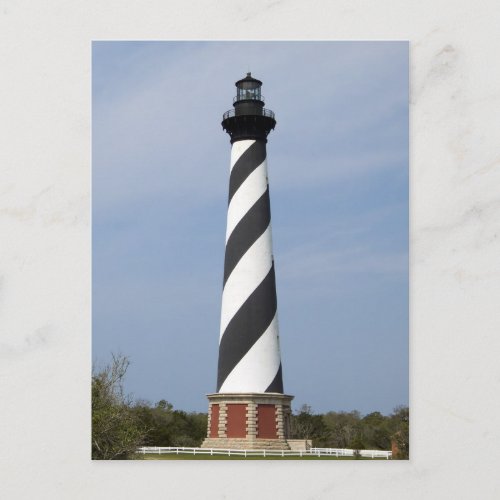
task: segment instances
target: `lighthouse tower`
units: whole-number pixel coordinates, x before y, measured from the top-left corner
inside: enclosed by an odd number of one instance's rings
[[[247,73],[246,77],[236,82],[237,94],[233,101],[234,108],[223,114],[222,128],[229,134],[232,146],[231,155],[222,302],[217,383],[217,392],[209,395],[208,437],[201,446],[248,449],[286,449],[289,430],[290,403],[293,397],[283,394],[282,370],[279,343],[275,274],[272,246],[270,208],[266,153],[267,136],[276,124],[274,113],[264,107],[264,98],[261,94],[262,82]]]

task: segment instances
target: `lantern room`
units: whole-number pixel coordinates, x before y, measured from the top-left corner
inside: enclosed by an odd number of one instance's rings
[[[223,116],[222,126],[226,132],[231,136],[231,143],[240,140],[265,140],[270,131],[274,129],[276,122],[273,111],[264,108],[264,98],[261,93],[262,82],[252,77],[250,71],[245,78],[238,80],[235,84],[237,90],[237,94],[233,100],[233,109],[228,110]]]
[[[249,100],[256,101],[263,101],[263,97],[261,95],[261,90],[262,82],[252,77],[250,71],[246,76],[246,77],[236,82],[237,92],[234,102]]]

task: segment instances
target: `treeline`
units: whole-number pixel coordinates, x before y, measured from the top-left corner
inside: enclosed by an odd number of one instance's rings
[[[113,355],[111,364],[98,371],[94,370],[92,377],[92,458],[105,460],[134,458],[135,450],[140,446],[181,446],[198,447],[206,436],[207,428],[207,414],[199,413],[189,413],[175,409],[164,399],[153,405],[145,401],[133,401],[124,393],[123,382],[129,363],[128,357]]]
[[[207,414],[176,410],[164,399],[153,405],[146,401],[133,401],[123,391],[123,380],[130,361],[124,356],[113,356],[111,364],[98,371],[94,371],[92,378],[92,459],[132,459],[138,446],[178,446],[199,447],[206,436],[207,428]],[[397,452],[395,458],[407,459],[409,454],[409,413],[407,407],[397,407],[389,417],[375,411],[363,417],[358,411],[344,412],[330,412],[323,414],[314,414],[310,406],[304,405],[291,418],[291,437],[298,439],[312,439],[314,447],[390,450],[393,440],[396,444]]]
[[[186,412],[181,410],[174,410],[172,405],[165,400],[161,400],[157,404],[153,406],[147,402],[139,402],[130,407],[131,412],[136,418],[142,428],[146,431],[142,441],[141,445],[146,446],[153,446],[196,447],[200,446],[207,433],[207,413]]]
[[[379,412],[375,412],[362,416],[359,411],[343,412],[328,412],[324,414],[313,414],[310,406],[304,404],[298,412],[291,416],[291,430],[292,438],[312,439],[315,447],[346,448],[358,450],[363,449],[370,449],[391,450],[394,441],[397,454],[394,458],[407,459],[409,455],[409,409],[405,406],[400,406],[394,409],[391,415],[385,416]]]

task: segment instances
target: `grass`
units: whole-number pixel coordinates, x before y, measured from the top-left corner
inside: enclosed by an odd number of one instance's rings
[[[245,458],[244,456],[211,455],[173,454],[147,454],[143,455],[139,455],[137,459],[154,460],[354,460],[354,457],[343,457],[323,456],[319,457],[315,456],[306,456],[302,457],[298,456],[287,456],[283,457],[279,456],[270,456],[266,457],[260,456],[250,456]],[[361,460],[372,460],[371,458],[366,458],[362,457]],[[377,458],[373,460],[386,460],[385,458]]]

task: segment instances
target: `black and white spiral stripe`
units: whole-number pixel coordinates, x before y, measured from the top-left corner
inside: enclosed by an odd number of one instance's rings
[[[260,140],[240,140],[233,143],[231,154],[231,167],[227,224],[221,321],[217,391],[222,393],[247,392],[283,392],[278,330],[275,276],[272,249],[269,194],[267,178],[266,143]]]

